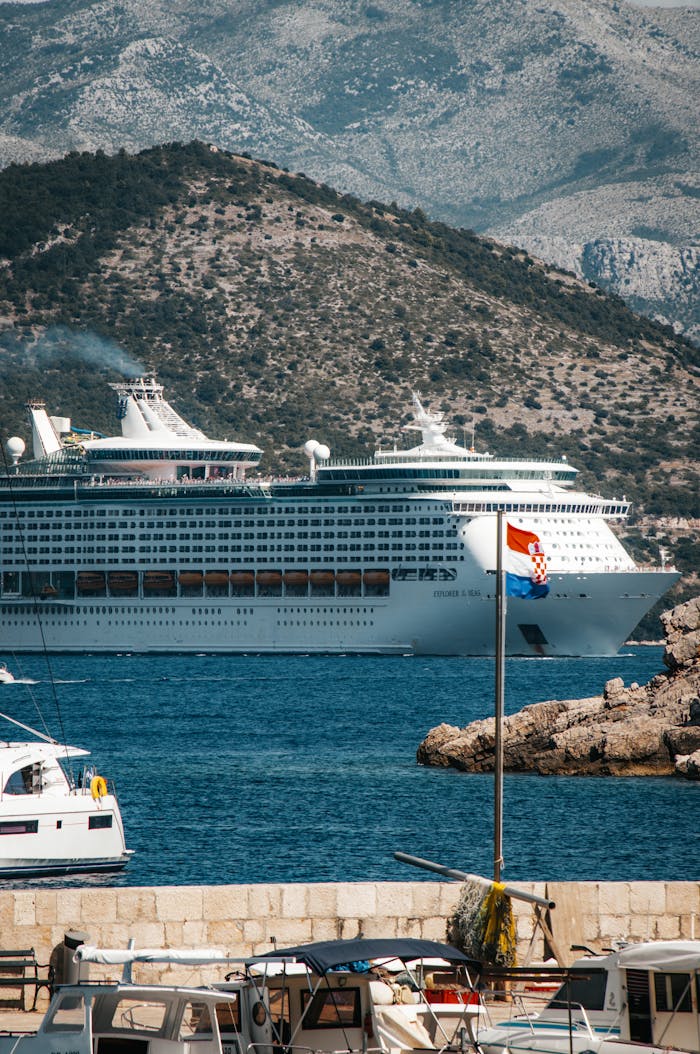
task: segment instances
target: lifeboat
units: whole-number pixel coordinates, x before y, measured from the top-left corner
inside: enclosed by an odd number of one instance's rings
[[[119,572],[109,572],[107,576],[107,582],[109,587],[110,593],[115,594],[121,593],[134,594],[138,591],[138,574],[134,571],[123,571]]]
[[[104,572],[78,572],[76,579],[76,584],[77,592],[83,595],[105,593],[105,576]]]
[[[282,575],[280,571],[265,570],[261,570],[256,573],[256,578],[258,587],[266,590],[273,589],[281,589]]]
[[[309,579],[308,572],[303,570],[292,570],[283,572],[283,578],[286,587],[306,587]]]
[[[252,593],[255,582],[255,574],[251,571],[236,571],[230,573],[230,580],[232,588],[235,592],[243,592]]]
[[[209,587],[222,587],[227,588],[229,581],[229,574],[225,571],[207,571],[204,575],[204,582]]]
[[[186,588],[201,588],[203,579],[202,571],[181,571],[178,576],[178,580],[181,587]]]
[[[369,570],[364,572],[363,577],[363,581],[366,587],[378,588],[388,588],[390,579],[388,570]]]
[[[312,587],[328,588],[332,588],[335,582],[335,573],[330,570],[312,570],[309,575],[310,580]]]
[[[339,570],[336,574],[336,580],[339,586],[346,588],[359,588],[361,584],[361,575],[359,571],[345,570]]]
[[[143,573],[143,587],[144,591],[157,592],[172,591],[175,587],[175,576],[173,572],[169,571],[152,571]]]

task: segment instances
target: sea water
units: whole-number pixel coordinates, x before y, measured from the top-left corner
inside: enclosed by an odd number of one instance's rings
[[[123,875],[18,882],[24,886],[98,883],[137,885],[435,879],[433,875],[394,860],[396,850],[487,877],[493,870],[493,776],[422,767],[415,760],[417,747],[429,729],[443,721],[458,726],[494,714],[494,660],[463,658],[283,656],[1,656],[14,672],[38,683],[3,686],[0,709],[37,728],[42,716],[53,736],[90,750],[100,773],[115,783],[133,859]],[[700,879],[700,785],[674,778],[550,777],[505,774],[503,840],[505,881]],[[506,713],[541,700],[577,698],[598,694],[611,676],[642,684],[662,670],[661,647],[629,647],[613,659],[511,659],[506,662]]]

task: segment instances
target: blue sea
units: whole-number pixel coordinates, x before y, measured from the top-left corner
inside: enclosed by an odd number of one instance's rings
[[[2,710],[37,728],[39,709],[52,734],[91,751],[101,773],[115,781],[133,860],[122,876],[26,881],[21,885],[141,885],[435,879],[434,875],[394,860],[396,850],[488,877],[493,871],[493,776],[418,767],[415,750],[430,728],[444,721],[458,726],[493,714],[494,672],[493,660],[413,657],[203,656],[0,656],[14,672],[38,683],[0,687]],[[700,785],[673,778],[582,778],[505,775],[503,841],[506,881],[700,879]],[[611,676],[642,684],[662,669],[662,648],[634,646],[612,659],[513,659],[506,662],[506,711],[510,713],[531,702],[597,695]],[[21,732],[3,731],[1,735],[21,739]]]

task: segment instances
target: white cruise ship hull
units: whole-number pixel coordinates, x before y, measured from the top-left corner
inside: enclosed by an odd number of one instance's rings
[[[13,468],[0,482],[0,642],[13,651],[109,652],[342,653],[490,656],[495,652],[495,606],[497,553],[521,592],[550,589],[546,599],[509,601],[506,648],[507,655],[576,656],[614,655],[641,619],[678,576],[674,571],[647,572],[639,569],[606,522],[626,517],[629,505],[572,489],[578,471],[565,460],[501,458],[461,447],[446,436],[442,412],[428,413],[414,393],[412,429],[421,432],[422,443],[407,450],[377,451],[372,458],[331,458],[329,448],[313,439],[305,443],[309,477],[267,481],[245,475],[257,469],[262,451],[254,445],[209,439],[176,414],[153,377],[116,383],[122,436],[86,439],[61,418],[50,418],[42,403],[29,403],[34,461],[19,465],[24,442],[15,436],[8,444]]]
[[[2,599],[0,631],[5,648],[22,653],[47,649],[60,652],[217,653],[348,653],[465,656],[489,656],[495,654],[495,576],[462,567],[451,581],[392,580],[388,596],[316,597],[281,596],[267,597],[92,597],[67,600],[49,599],[38,602],[39,620],[28,601]],[[676,579],[676,573],[635,571],[550,575],[551,593],[541,600],[508,599],[506,653],[512,656],[603,656],[615,654],[644,614]]]

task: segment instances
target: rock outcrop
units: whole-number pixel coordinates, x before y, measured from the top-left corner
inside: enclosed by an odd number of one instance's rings
[[[700,779],[700,596],[661,615],[666,635],[664,661],[667,671],[656,676],[643,686],[633,684],[626,688],[620,677],[607,681],[602,695],[578,700],[550,701],[534,704],[503,720],[504,769],[510,771],[571,775],[678,775],[691,779]],[[474,722],[461,729],[443,723],[432,729],[417,750],[418,763],[478,772],[494,769],[495,722],[493,718]]]

